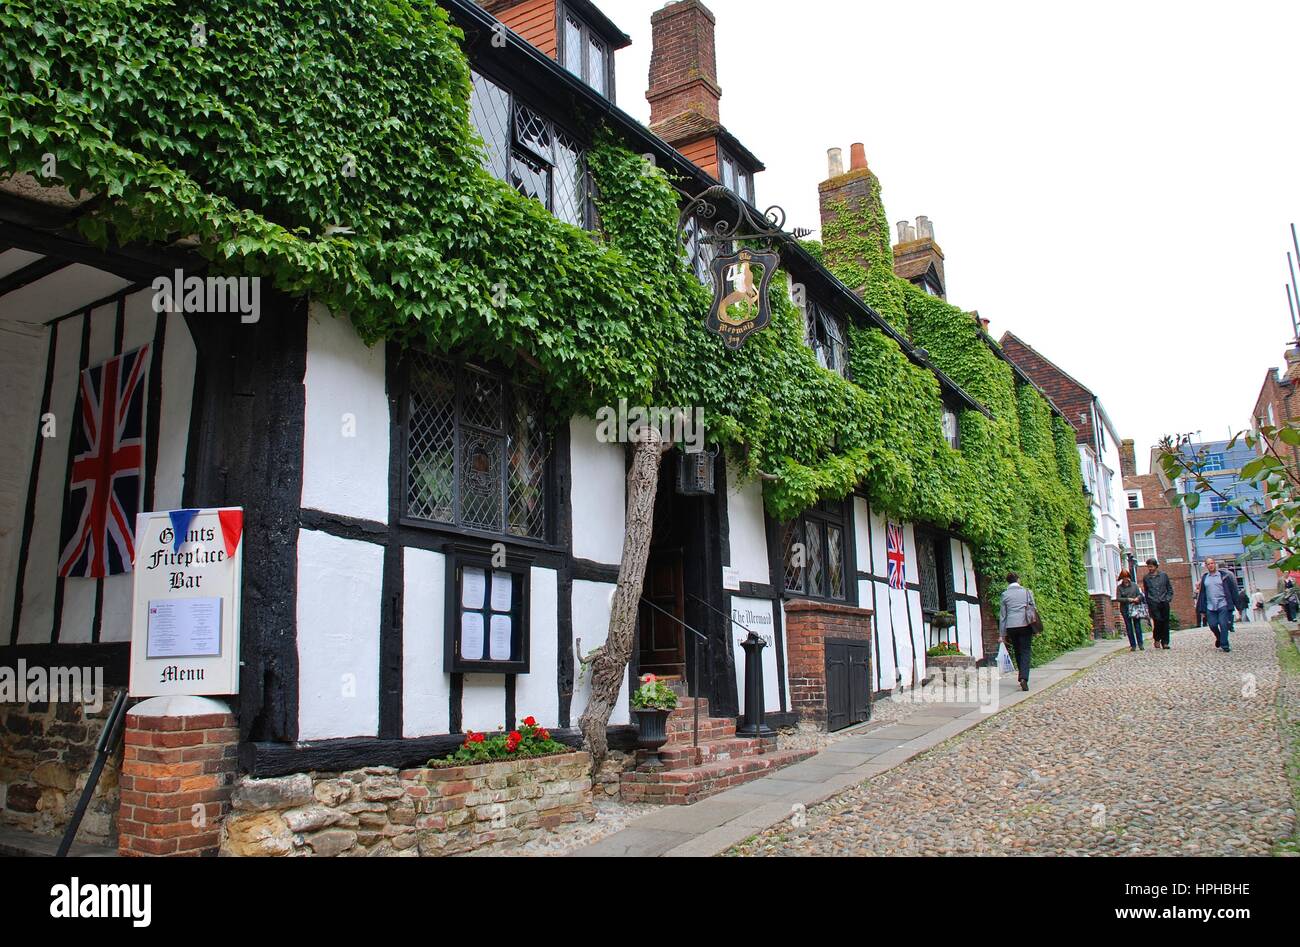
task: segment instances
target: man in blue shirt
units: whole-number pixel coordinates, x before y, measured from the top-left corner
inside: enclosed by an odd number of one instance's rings
[[[1197,611],[1206,613],[1207,623],[1215,635],[1216,647],[1226,653],[1230,652],[1230,634],[1233,629],[1233,620],[1238,598],[1238,587],[1235,577],[1230,573],[1218,569],[1217,561],[1211,557],[1205,560],[1206,573],[1202,579],[1197,600]]]

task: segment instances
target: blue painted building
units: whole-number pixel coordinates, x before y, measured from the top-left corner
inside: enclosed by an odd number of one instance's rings
[[[1257,451],[1239,442],[1230,448],[1227,440],[1187,444],[1183,449],[1183,455],[1189,463],[1198,462],[1201,471],[1223,498],[1203,489],[1199,505],[1186,511],[1184,520],[1189,549],[1193,560],[1193,578],[1196,582],[1203,573],[1205,558],[1214,557],[1221,567],[1233,572],[1245,588],[1269,591],[1277,586],[1276,574],[1268,566],[1268,560],[1257,553],[1249,554],[1242,538],[1261,531],[1251,524],[1214,528],[1220,522],[1231,523],[1239,513],[1238,507],[1250,511],[1256,504],[1260,510],[1264,505],[1263,493],[1258,487],[1240,480],[1240,469],[1257,456]],[[1180,492],[1192,492],[1196,486],[1188,477],[1179,483]]]

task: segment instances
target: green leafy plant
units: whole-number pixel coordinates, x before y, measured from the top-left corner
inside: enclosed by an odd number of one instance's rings
[[[676,693],[653,674],[645,674],[640,679],[640,687],[631,694],[631,702],[633,707],[639,709],[672,710],[677,706],[678,698]]]
[[[931,623],[935,628],[942,629],[952,628],[956,623],[956,618],[951,612],[945,611],[939,611],[934,613],[931,619]]]
[[[572,748],[553,739],[547,729],[538,725],[533,716],[525,718],[518,729],[507,732],[499,731],[491,734],[468,731],[461,747],[453,755],[428,762],[431,767],[469,764],[549,755],[572,752]]]
[[[937,645],[929,648],[926,653],[927,657],[936,657],[959,656],[964,655],[957,643],[944,641]]]
[[[1239,482],[1259,488],[1265,502],[1242,496],[1229,497],[1204,470],[1205,448],[1190,450],[1192,435],[1172,435],[1163,439],[1158,447],[1158,460],[1166,477],[1173,483],[1184,481],[1195,488],[1175,493],[1172,501],[1192,512],[1198,509],[1203,495],[1213,495],[1224,501],[1227,514],[1212,525],[1212,532],[1253,526],[1256,531],[1242,534],[1243,546],[1252,557],[1269,560],[1272,568],[1284,572],[1300,568],[1300,427],[1290,423],[1280,426],[1264,425],[1234,434],[1225,449],[1232,450],[1239,442],[1256,451],[1256,456],[1244,464],[1238,472]]]

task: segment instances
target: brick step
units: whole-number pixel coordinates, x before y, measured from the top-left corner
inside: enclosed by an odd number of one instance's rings
[[[687,768],[718,761],[759,755],[765,752],[765,741],[759,739],[732,738],[702,742],[697,748],[689,743],[665,745],[659,752],[659,757],[666,769],[671,770]]]
[[[710,742],[735,738],[736,734],[736,721],[732,719],[701,717],[699,727],[699,742]],[[676,726],[670,721],[667,729],[668,743],[673,745],[694,743],[694,732],[689,718],[683,726]]]
[[[623,773],[619,783],[623,802],[644,802],[661,804],[688,805],[727,789],[759,778],[772,772],[816,755],[816,749],[782,751],[733,759],[726,759],[686,768],[649,771],[636,770]]]
[[[684,717],[688,719],[692,718],[695,703],[699,704],[701,718],[709,717],[709,703],[707,698],[698,698],[679,696],[677,705],[669,715],[669,721]]]

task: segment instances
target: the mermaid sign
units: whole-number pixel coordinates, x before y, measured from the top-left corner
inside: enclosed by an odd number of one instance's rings
[[[768,297],[768,289],[771,277],[779,262],[779,256],[776,252],[742,249],[735,253],[720,256],[713,261],[714,298],[706,323],[710,330],[720,335],[728,348],[738,348],[749,335],[766,327],[771,319]]]
[[[781,231],[785,213],[778,207],[769,208],[762,217],[724,186],[713,186],[692,200],[683,211],[679,223],[680,233],[704,244],[720,245],[723,251],[709,265],[715,294],[706,320],[707,327],[721,337],[728,348],[738,349],[749,336],[771,324],[771,315],[768,294],[770,282],[780,263],[779,243],[790,238]],[[734,215],[719,213],[715,200],[724,197],[736,207]]]

